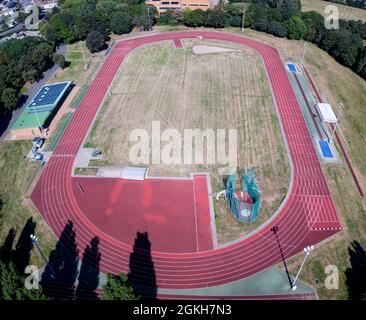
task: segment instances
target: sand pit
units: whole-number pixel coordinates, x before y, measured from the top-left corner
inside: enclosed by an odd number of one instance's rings
[[[192,47],[192,49],[194,54],[200,54],[198,55],[206,54],[219,53],[236,52],[240,52],[240,50],[230,49],[231,48],[226,48],[215,46],[197,45],[196,45]]]

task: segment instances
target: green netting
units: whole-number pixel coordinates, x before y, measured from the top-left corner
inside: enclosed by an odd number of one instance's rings
[[[250,218],[250,222],[254,221],[258,216],[261,203],[260,193],[261,195],[261,193],[256,181],[254,172],[246,168],[243,181],[243,186],[242,191],[247,193],[249,196],[253,205],[252,208]]]
[[[230,210],[233,215],[236,219],[239,219],[239,202],[235,195],[235,190],[236,174],[232,174],[234,175],[229,175],[227,182],[227,189],[226,194],[229,204]]]
[[[241,191],[245,194],[247,194],[250,199],[245,200],[238,196],[235,191],[236,175],[234,174],[228,176],[226,192],[226,197],[227,197],[231,213],[236,219],[242,222],[250,223],[256,220],[259,214],[261,204],[260,191],[255,179],[255,175],[253,171],[246,169],[244,175],[242,189]]]

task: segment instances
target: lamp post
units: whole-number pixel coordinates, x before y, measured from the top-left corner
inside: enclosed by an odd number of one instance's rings
[[[291,286],[291,290],[294,291],[297,289],[296,282],[303,267],[308,257],[313,250],[314,248],[314,246],[312,245],[304,248],[305,257],[296,276]]]
[[[38,238],[33,234],[31,234],[30,237],[33,245],[35,245],[38,250],[48,266],[49,266],[52,274],[51,275],[51,276],[54,280],[56,278],[56,274],[49,263],[47,259],[40,248],[38,244]]]
[[[83,41],[81,41],[80,44],[82,55],[84,63],[84,70],[87,70],[88,66],[86,60],[83,48]]]
[[[340,101],[338,108],[339,106],[339,111],[337,121],[335,125],[334,126],[333,131],[331,137],[328,141],[330,143],[332,143],[337,129],[339,125],[340,120],[344,107],[344,105]]]
[[[302,57],[300,66],[301,70],[302,72],[303,70],[304,61],[305,57],[307,45],[307,42],[305,41],[304,45],[304,49]]]
[[[270,229],[274,234],[276,238],[279,248],[280,252],[285,268],[288,279],[290,286],[291,290],[293,288],[293,284],[290,276],[288,270],[284,255],[282,251],[282,250],[279,239],[277,233],[279,229],[279,227],[277,226],[275,226]]]
[[[152,30],[151,29],[151,25],[150,14],[150,6],[147,6],[148,15],[149,27],[148,31]]]
[[[245,32],[244,31],[245,23],[244,25],[245,19],[245,14],[246,10],[244,9],[241,11],[243,12],[242,23],[241,32]]]

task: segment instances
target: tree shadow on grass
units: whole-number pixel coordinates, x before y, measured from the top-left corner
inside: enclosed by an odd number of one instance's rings
[[[353,241],[348,249],[350,260],[351,267],[347,268],[345,272],[346,278],[346,284],[348,288],[348,293],[349,299],[356,300],[366,300],[366,253],[364,249],[358,241]]]
[[[99,282],[99,278],[101,254],[99,251],[99,244],[100,240],[99,237],[94,237],[89,244],[85,249],[83,256],[82,263],[78,279],[78,286],[76,292],[76,296],[78,300],[94,300],[98,299],[97,293],[94,291],[98,288]]]
[[[76,241],[76,236],[73,225],[73,222],[69,220],[60,236],[59,240],[56,245],[55,249],[51,252],[48,263],[42,275],[41,283],[45,296],[56,299],[63,299],[70,300],[75,298],[75,286],[74,284],[78,274],[78,251]]]
[[[5,263],[8,263],[13,260],[14,251],[13,250],[13,244],[15,239],[16,233],[15,229],[13,228],[11,228],[8,232],[8,233],[3,244],[0,248],[0,260]]]
[[[155,275],[154,264],[151,255],[151,243],[148,237],[148,233],[137,232],[137,235],[135,239],[135,243],[133,247],[133,251],[130,256],[130,260],[129,265],[130,271],[128,274],[128,281],[134,289],[134,294],[141,297],[143,299],[156,299],[157,294],[156,273]]]
[[[22,230],[15,248],[14,257],[14,262],[20,272],[24,272],[24,270],[30,263],[30,256],[33,245],[31,240],[30,235],[35,233],[36,224],[31,216],[27,221]]]

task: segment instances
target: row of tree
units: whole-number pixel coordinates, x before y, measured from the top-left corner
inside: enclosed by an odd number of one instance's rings
[[[135,27],[141,30],[149,30],[154,23],[157,12],[154,7],[145,5],[143,0],[66,0],[61,2],[60,8],[55,10],[46,17],[46,21],[41,26],[40,33],[51,43],[70,43],[81,40],[86,40],[87,46],[91,52],[96,52],[104,49],[110,33],[112,32],[118,35],[128,33]]]

